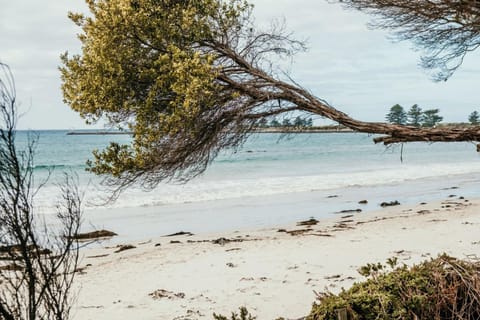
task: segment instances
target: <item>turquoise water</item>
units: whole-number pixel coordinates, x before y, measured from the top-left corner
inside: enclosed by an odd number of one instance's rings
[[[144,207],[251,197],[257,197],[315,191],[325,191],[387,185],[399,185],[413,181],[421,193],[422,185],[431,185],[437,181],[446,181],[457,184],[464,182],[475,183],[480,175],[480,158],[473,143],[424,144],[414,143],[404,145],[402,163],[400,147],[385,148],[372,142],[372,136],[355,133],[331,133],[295,134],[284,136],[280,134],[264,133],[253,135],[239,151],[222,153],[204,174],[186,184],[160,184],[154,191],[146,192],[135,187],[126,191],[111,207]],[[79,176],[80,186],[85,191],[87,207],[101,204],[108,193],[99,186],[100,179],[85,171],[85,161],[91,157],[91,150],[104,148],[111,141],[128,143],[131,137],[124,135],[67,135],[65,131],[40,131],[35,162],[35,173],[38,182],[47,176],[49,171],[53,172],[49,182],[38,195],[38,202],[46,211],[54,207],[53,194],[63,171],[74,172]],[[17,138],[20,146],[25,143],[28,133],[19,131]]]

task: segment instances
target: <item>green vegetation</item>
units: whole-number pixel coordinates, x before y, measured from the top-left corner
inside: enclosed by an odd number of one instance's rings
[[[386,120],[390,123],[398,124],[402,125],[406,124],[407,119],[407,115],[404,110],[402,106],[398,104],[395,104],[395,105],[391,107],[389,112],[386,116]]]
[[[269,123],[268,120],[264,118],[258,121],[257,125],[255,125],[259,128],[275,128],[282,127],[305,128],[309,128],[313,127],[313,122],[312,118],[305,118],[298,116],[293,119],[289,118],[287,118],[283,119],[281,124],[276,118],[273,118]]]
[[[228,317],[222,315],[218,315],[214,313],[213,316],[215,320],[255,320],[256,318],[249,313],[246,307],[240,307],[239,310],[240,310],[240,314],[239,315],[233,312],[232,313],[230,318],[226,318]]]
[[[443,117],[438,115],[439,111],[439,109],[431,109],[423,111],[422,118],[422,126],[427,127],[434,127],[443,120]]]
[[[338,320],[338,310],[346,312],[349,319],[376,320],[405,319],[436,319],[440,320],[457,319],[471,320],[480,318],[480,302],[478,298],[480,294],[480,263],[458,260],[445,254],[434,259],[421,263],[410,268],[404,265],[396,267],[396,259],[390,259],[387,263],[394,269],[389,272],[385,272],[386,266],[379,264],[370,264],[361,268],[358,272],[367,277],[366,281],[354,284],[350,289],[344,290],[337,295],[329,293],[318,294],[318,302],[314,304],[308,320]]]
[[[414,104],[409,110],[407,113],[408,121],[408,125],[416,126],[417,127],[421,126],[422,118],[422,109],[416,104]]]
[[[480,114],[476,111],[474,111],[469,115],[468,120],[472,125],[478,125],[480,122]]]
[[[430,109],[423,111],[416,103],[411,107],[407,113],[404,109],[400,104],[396,104],[391,107],[389,112],[386,116],[386,120],[390,123],[404,125],[409,125],[419,127],[435,127],[443,120],[443,116],[439,116],[439,109]]]

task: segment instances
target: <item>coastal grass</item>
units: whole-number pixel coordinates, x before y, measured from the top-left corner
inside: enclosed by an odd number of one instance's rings
[[[328,292],[318,294],[318,301],[314,303],[312,310],[306,320],[340,320],[360,319],[364,320],[411,319],[427,319],[444,320],[448,319],[467,320],[480,319],[480,263],[476,261],[467,261],[454,258],[445,254],[411,267],[396,265],[396,257],[387,261],[392,270],[388,271],[386,266],[381,264],[369,264],[358,271],[366,277],[366,281],[354,284],[349,290],[343,290],[337,295]]]

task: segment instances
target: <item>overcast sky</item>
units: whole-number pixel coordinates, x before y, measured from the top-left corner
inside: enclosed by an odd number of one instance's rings
[[[309,51],[298,55],[289,69],[295,80],[342,111],[363,120],[382,121],[390,106],[397,102],[407,108],[416,103],[423,108],[439,108],[446,122],[465,121],[473,110],[480,110],[480,96],[478,88],[480,77],[480,49],[466,57],[463,65],[448,82],[434,83],[426,72],[418,67],[419,53],[414,51],[410,43],[393,43],[387,39],[387,34],[381,31],[368,29],[366,25],[369,17],[357,12],[344,10],[341,6],[320,0],[253,0],[258,25],[265,25],[272,19],[285,19],[288,29],[293,31],[299,38],[308,40]],[[26,112],[18,126],[22,129],[72,129],[89,128],[80,117],[62,102],[59,70],[60,54],[67,50],[72,53],[79,52],[80,45],[75,35],[80,30],[67,19],[67,11],[86,12],[86,6],[82,0],[51,0],[47,1],[23,0],[19,1],[3,1],[0,13],[0,61],[10,65],[15,77],[17,88],[17,98],[21,103],[21,112]]]

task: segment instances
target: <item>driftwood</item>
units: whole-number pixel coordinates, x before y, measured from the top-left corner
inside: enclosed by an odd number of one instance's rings
[[[103,238],[112,237],[117,235],[117,234],[111,231],[107,230],[98,230],[96,231],[84,233],[79,233],[75,234],[72,238],[78,240],[87,240]]]

